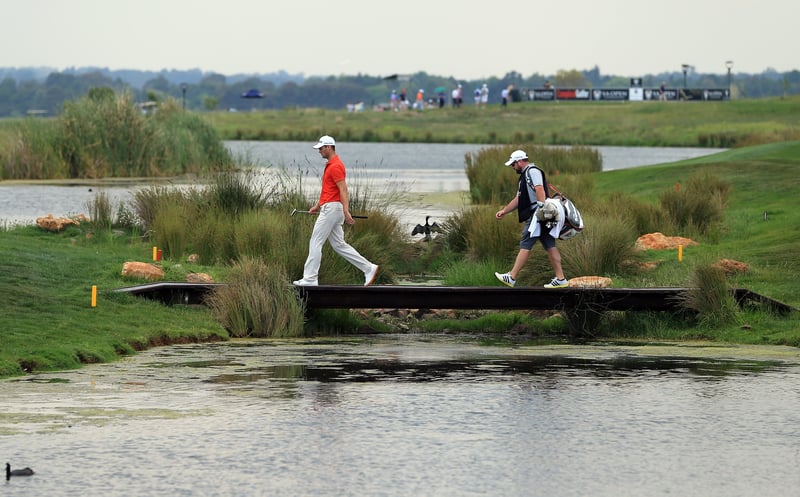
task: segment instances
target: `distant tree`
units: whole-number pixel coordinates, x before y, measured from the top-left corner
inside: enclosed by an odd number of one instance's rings
[[[583,73],[574,69],[572,70],[559,70],[554,77],[555,85],[561,88],[590,88],[591,84],[584,75]]]
[[[203,105],[206,110],[212,111],[218,107],[220,99],[216,97],[206,95],[203,99]]]
[[[112,88],[108,87],[96,87],[90,89],[87,96],[91,100],[98,102],[104,100],[111,100],[115,98],[115,92]]]

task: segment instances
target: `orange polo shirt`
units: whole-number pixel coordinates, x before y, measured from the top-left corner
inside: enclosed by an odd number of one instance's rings
[[[319,201],[319,205],[321,206],[329,202],[340,202],[341,200],[339,189],[335,183],[345,180],[346,176],[345,167],[338,155],[334,155],[326,164],[323,174],[322,181],[322,186]]]

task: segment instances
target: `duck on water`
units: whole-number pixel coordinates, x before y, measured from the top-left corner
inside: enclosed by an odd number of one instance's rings
[[[31,468],[27,467],[22,469],[18,469],[12,470],[10,464],[6,462],[6,479],[9,480],[13,476],[30,476],[34,474],[34,472]]]

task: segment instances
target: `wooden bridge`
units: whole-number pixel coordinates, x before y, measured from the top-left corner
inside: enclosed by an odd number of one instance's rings
[[[605,311],[674,311],[682,308],[681,297],[688,289],[676,287],[656,288],[578,288],[548,289],[541,287],[469,287],[390,285],[375,285],[368,287],[352,285],[323,285],[312,287],[294,287],[308,308],[391,309],[487,309],[508,310],[519,309],[557,310],[568,309]],[[161,301],[166,304],[200,305],[213,289],[224,284],[218,283],[157,282],[121,288],[113,290]],[[739,305],[757,304],[785,314],[793,310],[791,306],[746,289],[736,288],[730,291]]]

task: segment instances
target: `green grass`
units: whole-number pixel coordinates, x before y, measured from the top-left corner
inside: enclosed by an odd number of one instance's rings
[[[4,303],[0,319],[0,377],[20,374],[25,371],[74,368],[86,363],[110,361],[149,346],[168,343],[227,339],[228,335],[209,309],[170,307],[109,291],[130,284],[119,276],[125,260],[149,260],[153,243],[136,237],[114,235],[107,229],[72,228],[61,234],[44,233],[34,226],[0,231],[0,294]],[[619,208],[656,205],[663,193],[698,176],[718,178],[731,186],[719,231],[697,237],[699,245],[685,248],[683,261],[678,261],[674,251],[651,251],[639,256],[643,261],[658,262],[656,269],[612,275],[616,286],[687,286],[699,268],[725,257],[748,263],[750,271],[728,278],[730,286],[744,287],[800,308],[800,201],[797,194],[800,171],[800,140],[731,150],[717,155],[670,164],[592,174],[591,192],[581,192],[579,207],[590,212],[592,203],[604,203],[612,197]],[[401,273],[410,263],[417,275],[439,270],[450,284],[493,284],[491,260],[510,261],[516,252],[520,226],[512,216],[498,224],[492,217],[497,207],[476,207],[477,217],[453,216],[448,248],[432,245],[409,262],[400,260],[412,250],[391,243],[397,219],[370,214],[369,221],[355,225],[353,235],[361,237],[356,244],[370,259],[380,259],[388,274]],[[796,311],[786,318],[757,309],[747,309],[734,323],[711,326],[682,318],[641,313],[610,314],[601,322],[604,336],[656,339],[708,339],[728,342],[800,345],[800,320]],[[798,100],[720,103],[731,107],[714,109],[716,104],[670,104],[664,107],[682,109],[688,127],[710,126],[708,118],[732,119],[717,128],[744,128],[749,115],[752,127],[796,128]],[[668,111],[653,104],[627,105],[599,105],[596,110],[564,104],[578,121],[593,113],[657,114],[669,129]],[[206,272],[222,282],[229,268],[223,265],[203,265],[163,261],[168,279],[181,280],[187,271]],[[520,317],[497,316],[464,325],[462,329],[509,330],[520,324]],[[522,283],[541,280],[537,271],[547,271],[544,253],[536,249],[521,277]],[[483,227],[497,230],[500,243],[485,241],[463,256],[470,233]],[[352,269],[328,252],[327,278],[351,281]],[[243,236],[239,250],[249,253],[263,246],[263,239]],[[557,114],[563,111],[554,105],[547,107],[530,106],[526,118],[537,119],[536,114]],[[461,124],[466,113],[453,118],[448,137],[477,123]],[[353,327],[351,314],[342,315],[331,330]],[[445,113],[428,117],[379,116],[375,119],[446,119]],[[292,237],[306,241],[311,219],[297,220],[303,233]],[[296,139],[316,140],[322,128],[307,130]],[[90,307],[91,286],[96,284],[100,291],[97,308]],[[336,124],[336,113],[317,112],[323,127],[328,117]],[[539,332],[547,335],[563,325],[552,321]],[[594,221],[589,216],[586,233],[578,236],[589,240]],[[249,236],[258,220],[245,215]],[[305,248],[296,250],[295,265],[301,265]],[[686,113],[705,111],[706,121]],[[449,329],[462,326],[456,321],[442,325]],[[563,125],[572,120],[565,113],[558,122]],[[561,185],[568,195],[579,188]],[[571,240],[560,243],[566,255]],[[597,222],[598,229],[611,230],[611,226]],[[320,330],[331,318],[320,318]],[[646,216],[634,224],[653,222]],[[295,274],[300,268],[292,266],[287,273]],[[634,199],[621,202],[620,194]],[[174,244],[181,242],[182,236],[175,235]],[[733,120],[731,111],[743,114]],[[257,112],[247,118],[261,119]],[[478,123],[485,118],[474,114]],[[391,254],[383,248],[393,246]]]
[[[323,134],[331,134],[339,141],[392,142],[440,142],[447,143],[597,145],[644,146],[732,147],[800,139],[800,95],[783,99],[776,98],[733,100],[725,102],[519,102],[504,108],[500,106],[432,109],[424,112],[377,112],[369,111],[358,113],[319,109],[294,109],[238,113],[216,112],[208,114],[208,119],[224,140],[268,140],[313,141]]]
[[[733,150],[709,157],[671,164],[596,174],[595,190],[609,195],[615,192],[624,192],[644,201],[656,199],[661,192],[672,189],[677,182],[683,182],[693,174],[706,173],[725,179],[732,186],[724,216],[723,231],[715,241],[699,239],[700,246],[686,248],[683,264],[678,265],[674,253],[658,254],[665,264],[661,271],[675,270],[668,283],[679,285],[688,281],[690,269],[695,263],[716,258],[728,258],[745,262],[751,266],[751,270],[735,278],[734,283],[800,308],[800,199],[797,194],[800,174],[800,142],[790,142]],[[675,236],[681,233],[664,233]],[[654,278],[666,277],[655,274]]]
[[[24,227],[0,233],[0,293],[3,297],[3,311],[0,315],[0,376],[14,375],[32,369],[40,370],[76,368],[87,363],[112,361],[119,356],[162,343],[190,342],[227,339],[227,334],[206,309],[168,308],[158,303],[111,292],[115,288],[131,284],[122,280],[120,275],[123,262],[129,260],[147,261],[153,247],[143,243],[130,243],[127,237],[118,240],[110,235],[100,236],[87,240],[84,233],[74,228],[61,235],[43,232],[37,227]],[[94,284],[98,290],[97,307],[91,307],[91,289]],[[215,272],[213,268],[193,267],[196,272]]]

